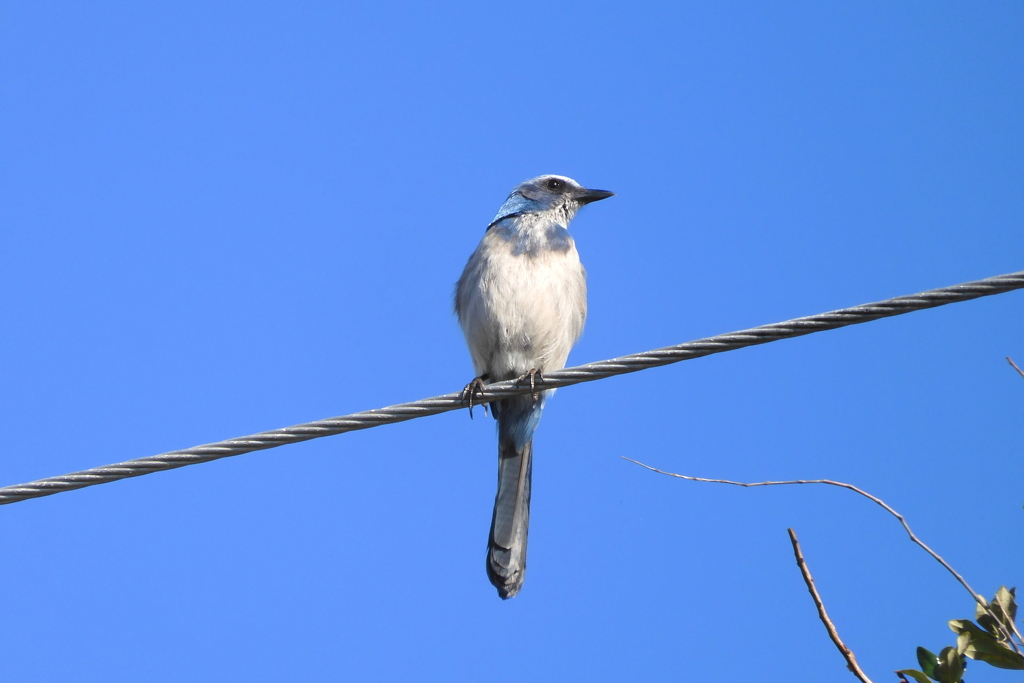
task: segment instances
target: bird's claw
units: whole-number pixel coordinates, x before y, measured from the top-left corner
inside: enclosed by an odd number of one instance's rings
[[[532,369],[518,378],[517,377],[516,383],[522,382],[529,378],[532,397],[535,403],[539,400],[539,396],[536,390],[536,379],[543,381],[543,376],[540,370],[536,369]]]
[[[469,413],[472,420],[473,415],[472,411],[474,406],[473,400],[476,396],[484,391],[484,386],[483,377],[476,377],[465,387],[461,394],[461,401],[468,403]],[[489,403],[482,403],[485,413],[485,417],[489,415],[488,408]]]

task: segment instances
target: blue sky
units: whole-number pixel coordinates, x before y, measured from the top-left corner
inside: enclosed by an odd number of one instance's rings
[[[573,365],[1024,268],[1024,6],[1017,3],[579,3],[80,3],[5,3],[0,24],[0,290],[4,316],[0,360],[1,485],[458,390],[473,374],[451,307],[452,286],[494,212],[516,182],[543,173],[561,173],[618,196],[585,209],[571,227],[589,274],[590,317]],[[671,480],[620,460],[625,455],[677,473],[744,480],[828,477],[851,482],[887,500],[984,595],[1022,580],[1021,425],[1024,383],[1003,358],[1024,359],[1023,293],[1018,292],[564,389],[549,404],[536,439],[529,575],[519,598],[499,601],[483,573],[496,467],[494,423],[457,412],[2,507],[0,659],[10,680],[839,680],[849,674],[818,621],[793,561],[785,529],[794,526],[838,629],[876,682],[914,663],[914,647],[952,644],[945,620],[972,616],[970,598],[880,510],[846,491],[810,487],[743,490]],[[971,683],[1008,678],[973,665]]]

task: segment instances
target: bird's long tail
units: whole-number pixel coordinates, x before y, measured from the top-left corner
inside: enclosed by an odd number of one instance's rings
[[[509,398],[492,404],[498,424],[499,450],[498,490],[496,495],[488,545],[487,564],[488,577],[502,599],[513,597],[518,593],[525,578],[530,502],[532,463],[532,439],[546,399],[542,394],[536,402],[530,395]]]

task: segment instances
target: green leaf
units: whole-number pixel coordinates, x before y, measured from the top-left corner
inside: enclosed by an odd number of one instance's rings
[[[975,618],[977,619],[988,614],[985,608],[989,604],[982,599],[982,602],[976,602],[975,609]]]
[[[948,624],[952,631],[960,636],[966,636],[970,639],[982,642],[997,641],[996,637],[981,628],[969,620],[951,620]],[[962,640],[958,636],[958,644]],[[961,653],[963,653],[963,647],[961,647]]]
[[[922,647],[918,647],[916,652],[919,665],[924,673],[931,678],[936,678],[936,670],[938,663],[938,657],[930,651]]]
[[[980,633],[985,633],[979,627],[969,620],[952,620],[947,623],[948,625],[953,632],[959,634],[964,632],[973,633],[975,632]]]
[[[992,601],[987,603],[988,612],[980,602],[976,606],[976,613],[975,617],[978,624],[1001,640],[1005,640],[1013,631],[1013,625],[1016,618],[1017,607],[1015,600],[1015,589],[1002,586],[997,592]]]
[[[959,634],[957,640],[957,651],[961,654],[973,657],[973,654],[968,654],[968,651],[972,649],[972,638],[970,633],[965,632]]]
[[[981,644],[973,639],[965,652],[966,656],[979,661],[983,661],[997,668],[1016,670],[1024,670],[1024,657],[1001,644]]]
[[[960,655],[957,653],[956,648],[947,646],[940,653],[938,657],[938,664],[936,668],[936,678],[941,683],[960,683],[964,672],[964,666]]]
[[[988,632],[1001,639],[1003,636],[1003,632],[999,623],[989,614],[989,610],[997,614],[999,613],[999,606],[986,602],[984,604],[977,602],[975,610],[975,618],[978,624]]]
[[[998,606],[997,614],[1001,616],[1000,620],[1011,632],[1013,623],[1016,619],[1017,607],[1015,600],[1015,588],[1008,589],[1003,585],[997,592],[990,604],[993,607]]]
[[[959,653],[976,660],[985,662],[998,668],[1018,670],[1024,670],[1024,657],[1014,651],[1003,641],[983,630],[968,620],[954,620],[949,622],[950,628],[958,634],[957,649]]]
[[[919,683],[932,683],[933,680],[920,671],[909,669],[905,670],[899,670],[895,672],[901,676],[909,676]]]
[[[994,636],[1000,639],[1004,639],[1003,631],[998,621],[987,614],[982,614],[976,617],[976,619],[979,625]]]
[[[983,661],[997,668],[1015,670],[1024,670],[1024,657],[1009,649],[1004,648],[999,652],[979,652],[972,658],[981,661]]]

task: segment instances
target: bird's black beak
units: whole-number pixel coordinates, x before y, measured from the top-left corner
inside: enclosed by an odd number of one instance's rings
[[[583,189],[576,197],[577,202],[582,206],[594,202],[605,199],[609,197],[614,196],[613,192],[603,190],[587,189]]]

